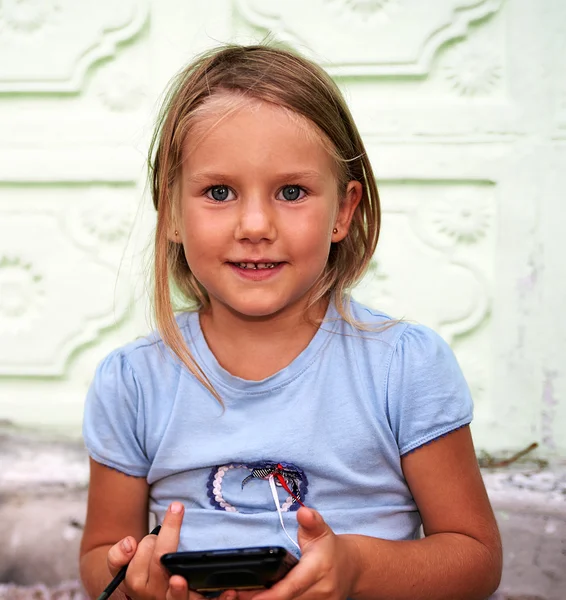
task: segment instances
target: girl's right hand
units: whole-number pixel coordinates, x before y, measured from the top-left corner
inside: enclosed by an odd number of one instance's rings
[[[185,578],[178,576],[170,576],[166,569],[162,566],[160,559],[163,554],[177,551],[184,512],[184,506],[179,502],[173,502],[169,507],[158,535],[147,535],[138,544],[133,537],[128,536],[110,548],[107,555],[108,568],[114,577],[124,565],[129,564],[125,579],[120,588],[133,600],[204,600],[203,596],[189,589]],[[224,591],[218,600],[236,600],[237,596],[235,591]]]

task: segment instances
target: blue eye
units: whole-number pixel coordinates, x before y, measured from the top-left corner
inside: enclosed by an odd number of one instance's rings
[[[302,199],[306,194],[305,190],[299,186],[295,185],[287,185],[282,188],[278,196],[287,201],[296,201]]]
[[[206,196],[218,202],[222,202],[228,200],[231,193],[231,189],[224,185],[218,185],[212,186],[206,191]]]

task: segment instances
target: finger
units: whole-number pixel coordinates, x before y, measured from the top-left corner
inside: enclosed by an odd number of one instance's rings
[[[262,590],[239,590],[238,593],[237,600],[251,600],[264,591]]]
[[[292,600],[301,596],[311,588],[316,583],[316,579],[307,573],[296,575],[297,567],[283,579],[278,582],[269,589],[258,593],[253,600]],[[296,577],[291,577],[292,573]]]
[[[169,586],[166,595],[166,600],[195,600],[194,595],[189,592],[187,581],[181,576],[176,575],[169,578]],[[196,595],[197,597],[201,595]]]
[[[235,590],[226,590],[222,592],[218,598],[218,600],[242,600],[242,595],[241,597],[240,593]]]
[[[175,575],[170,578],[169,583],[169,588],[166,595],[166,600],[192,600],[205,600],[205,597],[199,593],[189,588],[185,579],[181,576]],[[217,597],[217,600],[238,600],[238,596],[236,590],[227,590]]]
[[[260,592],[253,600],[290,600],[298,598],[320,583],[324,579],[325,575],[324,569],[320,569],[320,560],[312,554],[303,555],[297,565],[279,581],[269,589]]]
[[[228,590],[223,592],[218,596],[214,596],[214,600],[239,600],[238,593],[234,590]],[[189,588],[188,591],[189,592],[188,599],[191,600],[206,600],[206,597],[196,591]]]
[[[188,595],[189,600],[205,600],[205,596],[189,588],[189,597]]]
[[[137,544],[135,538],[128,536],[110,548],[107,554],[107,561],[108,567],[112,576],[115,576],[122,567],[130,562],[136,551]]]
[[[297,513],[297,520],[299,525],[298,536],[298,540],[301,551],[305,551],[309,544],[327,535],[333,535],[333,531],[326,523],[320,514],[315,510],[310,508],[302,507]]]
[[[182,523],[184,515],[184,507],[182,503],[176,501],[171,503],[166,513],[158,535],[154,553],[155,564],[161,566],[160,559],[163,554],[170,552],[175,552],[178,548]]]
[[[126,575],[126,584],[129,589],[141,592],[148,586],[149,580],[150,566],[153,558],[154,550],[157,539],[155,535],[147,535],[138,543],[137,550],[129,565]],[[163,574],[161,578],[162,595],[167,588],[168,577]],[[154,580],[151,585],[158,585]]]

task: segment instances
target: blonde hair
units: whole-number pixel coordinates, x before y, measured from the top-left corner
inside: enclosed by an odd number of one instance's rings
[[[201,55],[175,77],[168,88],[150,147],[149,156],[152,195],[157,214],[155,238],[154,304],[157,327],[164,342],[216,398],[221,400],[201,367],[196,363],[177,325],[172,304],[172,294],[179,295],[191,304],[193,310],[205,309],[210,305],[207,292],[194,276],[186,260],[182,245],[169,241],[168,235],[172,229],[179,198],[179,174],[182,162],[183,145],[192,126],[208,99],[220,94],[235,93],[244,98],[272,103],[307,121],[312,125],[335,160],[340,198],[344,195],[348,182],[353,180],[360,181],[363,189],[361,201],[355,211],[348,234],[341,242],[332,244],[325,271],[310,292],[309,308],[323,298],[332,295],[339,315],[356,328],[364,327],[350,315],[348,290],[364,275],[377,245],[381,216],[379,198],[374,176],[363,142],[343,97],[337,86],[324,70],[310,61],[288,50],[265,45],[242,46],[229,45]]]

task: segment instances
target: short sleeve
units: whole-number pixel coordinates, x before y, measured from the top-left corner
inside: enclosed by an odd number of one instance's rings
[[[112,353],[99,364],[86,398],[83,425],[83,436],[86,447],[90,455],[95,461],[118,470],[129,475],[143,477],[149,472],[149,462],[144,450],[144,430],[143,411],[139,410],[143,397],[142,391],[132,369],[121,350]]]
[[[418,325],[409,325],[398,340],[392,358],[389,373],[387,389],[387,403],[390,423],[398,444],[400,455],[404,455],[414,449],[471,422],[473,415],[473,405],[469,389],[462,372],[450,347],[441,337],[429,328]]]

